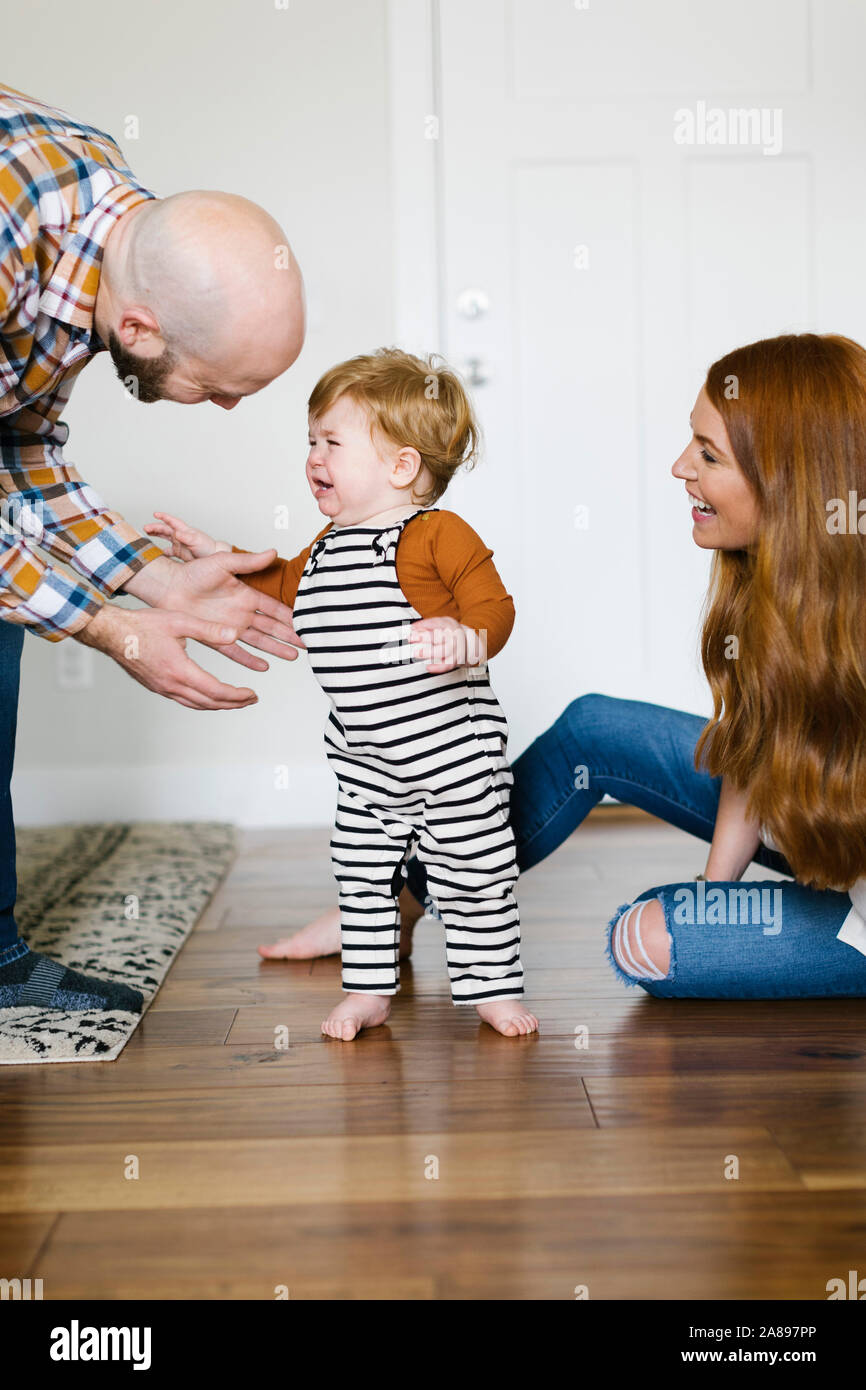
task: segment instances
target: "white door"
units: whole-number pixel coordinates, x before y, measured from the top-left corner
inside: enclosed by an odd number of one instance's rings
[[[844,0],[658,0],[442,0],[429,6],[432,77],[424,99],[438,118],[434,160],[438,255],[439,346],[454,362],[477,362],[475,398],[486,437],[486,459],[439,504],[460,510],[490,544],[517,605],[516,631],[492,671],[513,731],[509,750],[516,755],[575,695],[596,690],[708,713],[709,701],[697,654],[700,611],[710,560],[694,546],[683,486],[668,471],[689,436],[688,416],[710,361],[735,345],[785,331],[836,331],[866,341],[861,262],[866,241],[866,181],[862,177],[866,100],[861,68],[866,45],[866,5]],[[397,322],[412,322],[412,247],[433,251],[411,220],[403,222]],[[490,307],[469,317],[466,291],[480,291]],[[413,77],[403,65],[403,92]]]

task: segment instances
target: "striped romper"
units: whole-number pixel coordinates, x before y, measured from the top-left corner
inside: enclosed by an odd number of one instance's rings
[[[513,778],[506,755],[507,723],[489,682],[486,663],[435,675],[411,655],[408,627],[422,616],[406,599],[397,577],[396,552],[403,531],[424,508],[388,527],[333,527],[314,543],[299,581],[293,622],[307,649],[313,671],[332,705],[325,731],[326,753],[338,780],[337,812],[331,848],[341,910],[342,984],[344,991],[393,996],[399,988],[399,892],[413,845],[427,870],[429,890],[444,924],[447,966],[455,1005],[523,997],[519,917],[514,891],[517,875],[515,843],[509,820],[509,796]]]

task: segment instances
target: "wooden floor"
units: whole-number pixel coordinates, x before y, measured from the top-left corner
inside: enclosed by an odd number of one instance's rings
[[[43,1278],[45,1298],[273,1299],[282,1285],[293,1299],[573,1299],[583,1285],[592,1299],[825,1298],[828,1279],[866,1272],[866,1001],[739,1003],[657,1001],[617,981],[603,955],[605,923],[616,907],[646,887],[692,874],[705,862],[705,846],[653,820],[617,819],[602,807],[550,860],[520,881],[528,992],[542,1023],[537,1038],[502,1039],[449,1001],[440,928],[425,921],[389,1025],[351,1044],[322,1040],[319,1020],[339,995],[339,962],[263,963],[254,946],[301,925],[333,900],[326,831],[245,833],[237,863],[182,952],[136,1035],[115,1063],[0,1067],[0,1277]],[[735,1156],[740,1177],[725,1178]]]

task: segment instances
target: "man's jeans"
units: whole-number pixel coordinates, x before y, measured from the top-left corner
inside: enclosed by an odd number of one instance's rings
[[[15,834],[10,787],[14,758],[19,688],[20,663],[25,629],[20,625],[0,620],[0,951],[14,944],[19,936],[14,914],[17,891]]]
[[[589,694],[579,698],[514,761],[511,808],[518,867],[522,873],[539,863],[573,833],[604,793],[642,809],[709,843],[712,839],[722,781],[694,768],[694,747],[706,721],[699,716],[647,703]],[[660,898],[671,940],[671,969],[663,981],[640,980],[640,987],[657,997],[753,998],[866,997],[866,955],[836,937],[852,905],[847,893],[818,891],[789,880],[755,880],[743,885],[733,883],[699,884],[689,877],[682,881],[646,889],[637,899]],[[407,886],[422,904],[427,896],[426,871],[416,856],[407,863]],[[760,844],[753,861],[784,874],[793,873],[782,855]],[[620,971],[609,950],[613,924],[628,904],[622,902],[608,925],[607,958],[626,984],[637,982]],[[758,891],[746,907],[742,888]],[[722,889],[714,898],[723,908],[711,906],[710,889]],[[688,870],[704,868],[698,856]],[[531,943],[531,926],[527,924],[523,938]]]

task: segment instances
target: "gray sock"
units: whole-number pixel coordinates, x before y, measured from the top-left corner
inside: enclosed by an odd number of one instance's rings
[[[138,991],[123,984],[82,974],[28,948],[24,942],[19,941],[0,953],[0,1008],[27,1007],[71,1011],[96,1010],[117,1010],[141,1014],[144,996]]]

